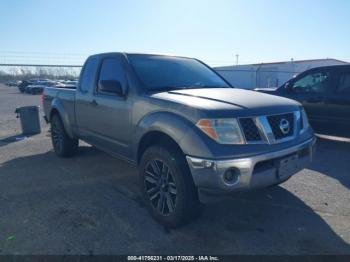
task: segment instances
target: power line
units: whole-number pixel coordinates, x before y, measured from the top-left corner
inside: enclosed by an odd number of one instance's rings
[[[5,64],[0,63],[0,66],[17,67],[17,66],[20,67],[57,67],[78,68],[82,67],[82,65],[61,65],[45,64]]]

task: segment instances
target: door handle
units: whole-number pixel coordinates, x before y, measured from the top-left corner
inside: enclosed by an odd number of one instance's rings
[[[98,104],[94,98],[90,103],[94,106],[98,106]]]
[[[323,98],[321,97],[314,97],[316,98],[312,98],[308,99],[308,102],[315,103],[319,103],[323,101]]]

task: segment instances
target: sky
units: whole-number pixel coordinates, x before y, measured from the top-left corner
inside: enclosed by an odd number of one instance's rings
[[[38,62],[47,59],[53,62],[81,63],[86,56],[94,53],[115,51],[155,53],[196,57],[211,65],[231,65],[236,63],[236,54],[240,55],[237,63],[241,64],[306,59],[324,58],[328,57],[350,61],[350,0],[344,0],[220,0],[213,1],[201,0],[173,0],[4,0],[0,0],[0,60],[10,62],[31,61]]]

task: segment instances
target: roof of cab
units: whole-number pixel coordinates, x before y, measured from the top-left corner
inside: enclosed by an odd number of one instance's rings
[[[159,54],[145,53],[141,53],[123,52],[107,52],[105,53],[100,53],[89,56],[89,58],[93,58],[93,57],[97,58],[101,58],[110,56],[115,55],[126,55],[124,56],[133,55],[137,55],[154,56],[158,56],[171,57],[186,58],[195,59],[191,57],[180,56],[172,55]]]
[[[305,72],[314,70],[325,69],[329,70],[340,69],[350,69],[350,62],[349,64],[339,65],[330,65],[326,66],[314,67],[304,71]]]

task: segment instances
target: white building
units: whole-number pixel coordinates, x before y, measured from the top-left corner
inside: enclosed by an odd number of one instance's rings
[[[348,64],[347,62],[330,58],[328,59],[321,59],[292,61],[269,63],[253,64],[233,66],[214,67],[214,69],[235,87],[249,89],[271,87],[278,87],[294,76],[308,69],[321,66]]]

